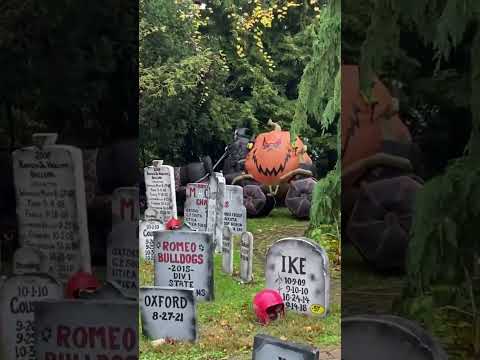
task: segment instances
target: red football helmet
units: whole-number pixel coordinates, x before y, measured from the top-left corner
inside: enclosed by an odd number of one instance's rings
[[[66,298],[74,299],[79,297],[80,292],[87,291],[91,291],[91,292],[95,291],[101,287],[99,281],[91,274],[83,271],[79,271],[72,276],[67,283],[66,288]]]
[[[280,316],[285,317],[285,306],[281,296],[279,292],[275,290],[269,289],[265,289],[257,293],[253,301],[253,307],[256,315],[259,322],[263,324],[267,324],[271,321],[276,320]]]
[[[180,228],[182,224],[180,220],[173,218],[171,218],[166,224],[166,229],[171,230],[176,230]]]

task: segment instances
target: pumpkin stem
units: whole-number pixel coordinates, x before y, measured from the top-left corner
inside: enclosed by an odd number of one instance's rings
[[[280,125],[278,123],[274,122],[270,119],[269,118],[267,125],[271,127],[274,127],[274,131],[280,131],[282,130]]]

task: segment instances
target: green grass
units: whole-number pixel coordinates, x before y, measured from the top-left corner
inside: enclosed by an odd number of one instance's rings
[[[249,284],[241,284],[238,278],[239,267],[238,238],[236,242],[233,277],[221,272],[221,256],[215,255],[215,301],[198,305],[197,311],[199,322],[199,341],[194,344],[185,343],[167,344],[154,348],[144,336],[141,341],[141,358],[147,360],[169,359],[176,360],[251,359],[253,339],[256,334],[263,333],[296,342],[308,344],[321,348],[328,346],[338,346],[340,342],[340,306],[339,301],[331,305],[331,313],[324,319],[308,317],[288,312],[286,319],[275,322],[266,327],[257,325],[251,304],[254,294],[265,287],[264,270],[264,256],[269,245],[280,238],[291,236],[302,236],[308,226],[307,222],[294,219],[286,209],[275,209],[269,217],[260,219],[249,219],[247,227],[254,234],[254,281]],[[153,285],[153,266],[143,261],[140,266],[140,279],[142,285]],[[340,274],[336,272],[332,275],[338,280]]]

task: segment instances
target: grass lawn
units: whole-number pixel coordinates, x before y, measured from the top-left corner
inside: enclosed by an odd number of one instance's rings
[[[286,209],[275,209],[269,217],[258,219],[249,219],[247,229],[254,234],[254,281],[249,284],[241,284],[238,278],[239,266],[239,250],[238,238],[235,245],[234,272],[233,277],[221,272],[221,255],[215,255],[215,302],[198,304],[197,312],[199,320],[199,341],[194,344],[166,344],[156,348],[152,347],[149,340],[142,336],[141,345],[141,358],[146,360],[161,359],[170,360],[251,359],[253,339],[256,334],[263,333],[291,341],[313,345],[319,348],[340,346],[340,304],[339,271],[332,272],[332,298],[331,313],[324,319],[312,318],[288,312],[286,319],[274,323],[267,327],[260,326],[256,322],[251,303],[255,293],[265,287],[264,270],[264,262],[266,250],[276,240],[291,236],[303,236],[309,222],[295,220]],[[140,266],[140,277],[141,285],[153,285],[153,265],[143,261]]]

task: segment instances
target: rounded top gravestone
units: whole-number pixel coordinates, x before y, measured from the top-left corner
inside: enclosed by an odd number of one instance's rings
[[[330,282],[329,263],[328,257],[323,248],[319,245],[306,238],[286,238],[277,241],[270,247],[267,253],[265,274],[267,287],[278,290],[282,296],[287,309],[309,315],[319,315],[324,316],[328,313],[329,303]]]
[[[45,274],[25,274],[23,275],[16,275],[6,280],[1,289],[0,296],[0,311],[2,315],[0,319],[0,358],[3,360],[32,360],[36,359],[35,348],[34,320],[35,322],[34,304],[38,301],[50,299],[60,299],[63,294],[62,288],[56,280]]]
[[[360,315],[342,319],[342,343],[344,346],[342,352],[342,359],[349,360],[362,359],[393,360],[401,360],[405,359],[414,360],[447,360],[448,356],[438,343],[417,324],[406,319],[395,316],[384,315],[380,316],[366,315]]]
[[[40,250],[30,247],[20,247],[15,251],[13,259],[13,273],[16,275],[38,273],[48,273],[48,264],[46,264],[46,259],[44,254]]]

